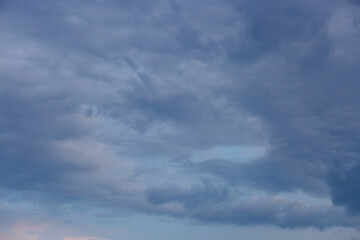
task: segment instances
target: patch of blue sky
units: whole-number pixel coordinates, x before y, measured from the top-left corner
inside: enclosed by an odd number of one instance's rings
[[[196,162],[199,162],[203,160],[214,159],[219,159],[228,160],[236,162],[248,162],[254,159],[260,158],[265,156],[268,148],[267,146],[257,146],[253,147],[241,146],[231,145],[233,146],[218,146],[201,151],[197,151],[192,155],[191,159]]]

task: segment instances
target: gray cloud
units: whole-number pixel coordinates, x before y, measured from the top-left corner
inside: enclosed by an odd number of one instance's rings
[[[341,208],[336,208],[329,204],[309,204],[303,201],[289,200],[285,200],[279,197],[269,198],[265,197],[248,199],[239,192],[230,192],[221,187],[211,186],[206,184],[202,187],[198,186],[188,190],[182,190],[175,187],[162,189],[151,189],[148,193],[148,197],[152,203],[160,207],[171,203],[180,205],[174,206],[174,209],[164,209],[163,213],[179,217],[189,217],[194,218],[203,222],[214,223],[224,223],[242,225],[273,225],[285,228],[294,228],[315,227],[321,229],[327,228],[333,226],[350,226],[357,227],[357,218],[348,218]]]
[[[79,2],[65,1],[42,1],[37,3],[6,1],[2,5],[0,49],[5,55],[0,62],[0,188],[17,191],[32,191],[52,195],[44,202],[81,200],[114,208],[129,208],[135,211],[197,219],[209,223],[224,223],[244,225],[274,225],[285,228],[347,226],[357,227],[357,218],[343,211],[342,206],[356,214],[359,210],[358,187],[359,100],[357,79],[359,58],[343,45],[342,36],[347,36],[347,45],[356,47],[357,31],[353,23],[357,14],[346,14],[350,20],[346,20],[341,11],[350,11],[339,1],[331,1],[326,9],[321,8],[324,2],[298,1],[277,1],[257,3],[247,2],[196,1],[191,4],[175,1],[159,1],[151,4],[147,1],[110,1],[105,4],[98,1]],[[329,204],[315,205],[269,197],[258,200],[238,199],[248,188],[271,195],[299,191],[321,199],[331,199],[336,206]],[[244,162],[241,156],[224,156],[216,158],[208,155],[196,159],[196,155],[210,149],[231,146],[267,148],[264,156]],[[338,16],[345,21],[333,21]],[[192,188],[180,187],[180,182]]]
[[[356,0],[347,0],[350,2],[356,4],[360,4],[360,1]]]

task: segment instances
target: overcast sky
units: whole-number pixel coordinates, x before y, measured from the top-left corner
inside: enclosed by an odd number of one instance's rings
[[[356,0],[109,0],[0,0],[0,240],[181,240],[185,239],[208,240],[262,240],[267,239],[360,240],[360,216],[360,1]]]

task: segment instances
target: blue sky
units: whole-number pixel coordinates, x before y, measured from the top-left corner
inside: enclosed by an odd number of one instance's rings
[[[360,224],[360,97],[359,93],[360,55],[360,2],[356,0],[305,0],[241,1],[199,0],[185,1],[169,0],[149,1],[75,0],[53,1],[0,0],[0,240],[93,240],[244,239],[250,240],[267,239],[327,239],[358,240]]]

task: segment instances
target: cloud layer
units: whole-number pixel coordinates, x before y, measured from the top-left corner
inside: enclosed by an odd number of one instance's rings
[[[19,196],[20,202],[44,205],[43,214],[50,214],[54,205],[85,203],[95,208],[121,210],[190,219],[209,224],[272,225],[284,228],[314,227],[320,229],[336,226],[358,227],[360,206],[359,169],[359,136],[360,99],[358,94],[360,17],[357,1],[216,1],[141,1],[91,1],[72,1],[2,1],[0,5],[0,148],[0,189],[10,196]],[[97,239],[83,237],[73,238],[64,239]],[[11,200],[4,198],[2,202],[8,204]]]

